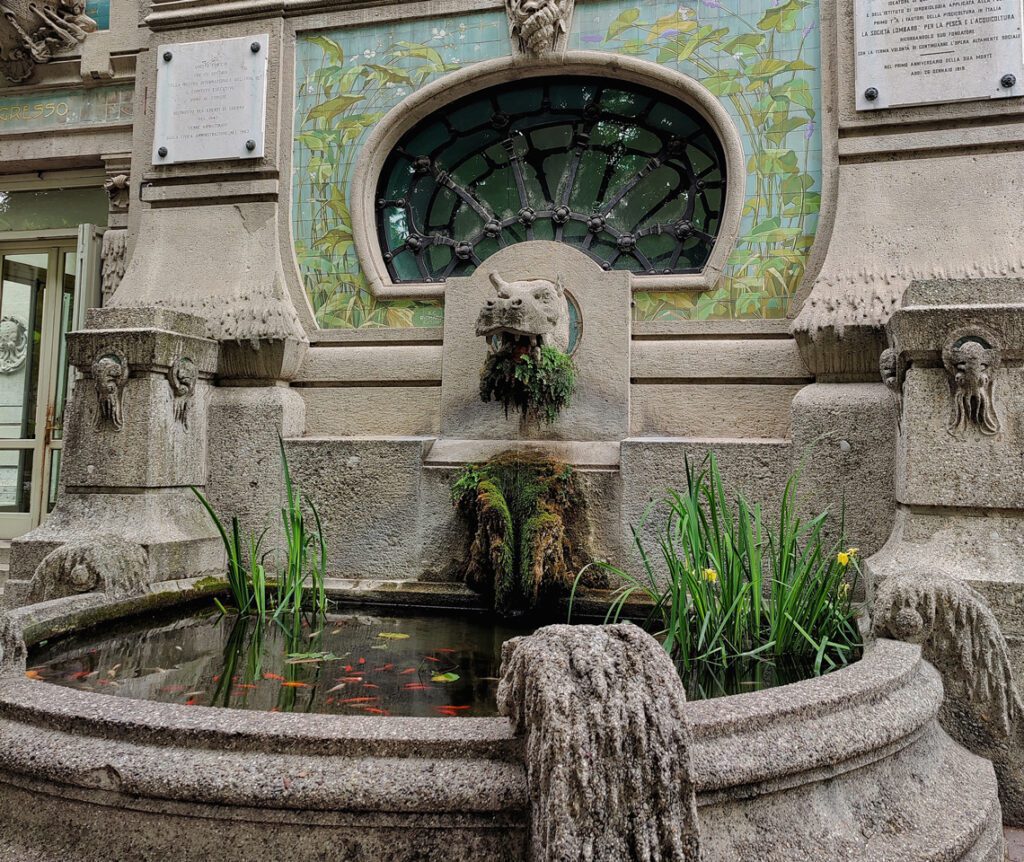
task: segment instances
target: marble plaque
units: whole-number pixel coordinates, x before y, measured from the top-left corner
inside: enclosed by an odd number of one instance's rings
[[[157,165],[214,160],[259,158],[264,155],[267,75],[268,35],[163,45],[158,49],[154,136],[152,162]]]
[[[857,109],[862,111],[893,107],[1024,96],[1024,49],[1022,45],[1022,0],[855,0],[855,29]]]

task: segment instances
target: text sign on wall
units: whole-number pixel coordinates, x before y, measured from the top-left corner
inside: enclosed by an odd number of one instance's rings
[[[1018,96],[1024,95],[1024,47],[1022,43],[1022,0],[855,0],[857,110],[862,110]]]
[[[255,36],[160,46],[156,56],[157,76],[153,164],[161,164],[228,159],[258,158],[263,156],[266,103],[268,35]]]

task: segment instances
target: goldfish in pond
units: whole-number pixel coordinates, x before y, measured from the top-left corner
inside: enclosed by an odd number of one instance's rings
[[[281,683],[281,687],[296,688],[310,687],[308,683],[301,682],[297,681],[285,681]]]
[[[272,680],[281,682],[285,681],[285,677],[279,674],[267,672],[262,675],[263,680]]]

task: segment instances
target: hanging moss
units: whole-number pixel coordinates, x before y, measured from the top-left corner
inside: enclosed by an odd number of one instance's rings
[[[470,465],[461,471],[452,485],[452,501],[470,524],[471,540],[462,574],[468,585],[489,598],[499,615],[516,616],[537,611],[543,599],[568,594],[576,575],[590,560],[585,499],[577,476],[569,465],[504,454],[483,465]],[[587,585],[604,586],[602,573],[595,571]]]
[[[511,411],[520,413],[524,422],[542,418],[548,425],[556,421],[560,412],[569,405],[575,387],[576,371],[572,358],[551,345],[535,350],[525,350],[515,347],[490,353],[481,372],[480,391],[482,401],[487,402],[494,400],[503,404],[506,415]]]

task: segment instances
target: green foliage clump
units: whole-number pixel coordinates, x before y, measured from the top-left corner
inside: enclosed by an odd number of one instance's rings
[[[270,616],[279,621],[286,614],[291,614],[291,626],[298,627],[308,588],[312,593],[312,606],[321,617],[326,611],[325,575],[327,562],[327,551],[320,516],[315,504],[293,483],[283,441],[279,439],[285,501],[280,511],[284,531],[285,547],[283,551],[264,551],[263,546],[269,527],[242,539],[237,515],[231,518],[230,533],[205,496],[196,487],[192,489],[212,519],[222,540],[227,557],[227,579],[229,591],[239,614],[252,614],[262,620]],[[268,563],[277,569],[276,576],[268,575]],[[303,507],[303,501],[308,507],[312,522]],[[227,609],[217,600],[222,612]]]
[[[507,416],[510,410],[520,413],[524,421],[539,418],[550,424],[556,421],[560,412],[570,403],[576,381],[576,370],[572,358],[554,347],[544,345],[538,352],[520,354],[515,351],[497,351],[489,354],[481,373],[480,388],[481,401],[488,402],[494,400],[503,404]]]
[[[485,464],[464,467],[452,484],[452,502],[470,523],[472,540],[462,575],[468,584],[491,599],[496,612],[507,617],[533,612],[544,595],[568,591],[574,576],[586,563],[587,532],[585,502],[574,471],[568,465],[513,456],[501,456]],[[600,572],[592,569],[599,580],[604,578]]]
[[[620,582],[606,618],[617,621],[631,598],[644,596],[654,604],[647,625],[658,634],[684,674],[699,675],[708,670],[726,671],[756,660],[807,665],[817,674],[845,665],[859,654],[861,638],[851,597],[859,573],[856,548],[845,548],[845,538],[830,542],[826,537],[827,511],[805,521],[797,513],[798,475],[789,478],[782,498],[777,530],[763,525],[760,505],[751,505],[740,495],[732,502],[727,494],[713,453],[699,472],[686,462],[687,491],[671,491],[667,497],[668,519],[659,538],[660,566],[654,562],[641,536],[643,522],[632,530],[644,571],[638,576],[604,563],[594,563]]]

